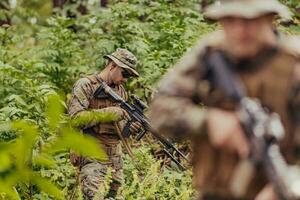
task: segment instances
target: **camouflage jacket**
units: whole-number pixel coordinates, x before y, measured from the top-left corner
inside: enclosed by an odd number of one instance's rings
[[[153,127],[163,133],[171,135],[178,138],[188,138],[192,140],[193,144],[193,159],[194,181],[195,187],[205,193],[212,193],[229,198],[233,197],[228,185],[232,180],[232,176],[237,166],[240,161],[237,155],[229,152],[214,148],[208,140],[205,125],[205,110],[202,105],[209,107],[217,107],[222,109],[233,110],[235,105],[227,99],[217,90],[211,90],[210,83],[201,78],[201,67],[204,54],[208,48],[224,50],[224,33],[220,31],[203,40],[180,61],[165,77],[161,83],[159,90],[150,107],[150,119]],[[245,71],[236,71],[244,85],[248,96],[258,98],[263,105],[276,112],[280,115],[287,133],[281,145],[284,154],[290,162],[294,162],[294,153],[296,148],[300,143],[300,129],[299,125],[300,117],[300,39],[289,36],[283,36],[278,42],[277,48],[278,50],[277,54],[257,68],[253,70]],[[255,195],[266,183],[266,179],[263,173],[257,170],[257,174],[253,179],[245,195],[246,198],[253,199]]]
[[[113,102],[109,99],[96,99],[93,95],[95,91],[100,85],[101,83],[96,79],[96,75],[92,75],[84,78],[79,79],[75,84],[72,91],[72,96],[68,108],[68,112],[71,117],[79,116],[81,112],[85,111],[96,110],[100,110],[105,111],[105,108],[113,106],[118,106],[117,103]],[[95,132],[100,140],[104,143],[117,143],[120,141],[113,123],[102,123],[100,124],[87,124],[86,127],[92,127]],[[112,89],[123,98],[127,100],[127,95],[123,85],[119,85]]]

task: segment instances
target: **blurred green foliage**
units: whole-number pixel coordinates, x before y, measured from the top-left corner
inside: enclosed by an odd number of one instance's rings
[[[68,119],[63,113],[64,109],[61,101],[58,95],[47,95],[46,113],[43,128],[48,127],[48,133],[52,137],[45,137],[36,125],[30,120],[22,120],[3,122],[1,124],[0,139],[4,132],[15,132],[15,136],[9,140],[0,142],[0,164],[1,162],[0,173],[0,199],[31,199],[41,191],[50,195],[55,199],[65,199],[65,195],[61,190],[62,187],[67,191],[71,184],[74,184],[74,170],[69,164],[60,162],[63,158],[65,153],[71,149],[80,155],[88,156],[102,160],[106,159],[106,155],[101,149],[97,141],[92,138],[85,136],[81,133],[73,129]],[[64,175],[60,174],[60,170],[68,166]],[[50,180],[57,183],[60,187],[53,184]],[[61,175],[62,180],[56,178]],[[71,176],[70,180],[65,176]]]
[[[300,17],[300,1],[298,0],[279,0],[283,3],[288,6],[293,13],[294,15],[294,20],[298,19],[299,21]]]
[[[41,4],[37,1],[20,1],[13,7],[5,12],[11,19],[11,25],[0,27],[0,123],[1,168],[0,173],[1,186],[0,199],[80,199],[80,189],[77,182],[76,171],[69,161],[67,152],[71,148],[84,155],[104,157],[90,138],[85,138],[75,130],[71,128],[69,123],[79,126],[92,119],[107,120],[110,116],[84,116],[71,122],[64,114],[66,106],[64,102],[68,99],[73,83],[83,74],[92,73],[102,69],[106,63],[103,56],[113,51],[118,47],[127,48],[136,54],[139,59],[139,72],[143,75],[137,80],[131,80],[127,87],[143,98],[149,98],[157,81],[168,69],[200,36],[213,30],[214,26],[204,23],[202,15],[194,8],[196,1],[141,1],[113,2],[109,8],[103,9],[97,6],[86,4],[90,12],[87,16],[78,14],[75,18],[68,18],[66,10],[71,9],[75,12],[74,6],[66,6],[64,10],[57,10],[55,15],[46,15],[50,11],[40,11],[50,6]],[[139,166],[133,164],[129,157],[125,156],[125,179],[126,183],[118,198],[146,198],[172,199],[176,198],[187,199],[191,198],[195,193],[191,188],[191,177],[190,172],[182,173],[172,170],[160,170],[160,163],[153,158],[146,147],[141,147],[137,153],[139,160]],[[137,169],[143,168],[146,174],[140,174]],[[160,183],[150,187],[154,180]],[[19,124],[16,128],[12,128],[15,123]],[[15,147],[15,151],[9,150]],[[61,96],[61,100],[56,94]]]
[[[79,119],[70,121],[65,114],[66,105],[74,82],[82,75],[97,72],[105,66],[106,61],[103,56],[112,52],[118,47],[127,48],[138,56],[139,62],[138,70],[142,76],[138,79],[129,81],[126,89],[149,101],[158,80],[199,38],[215,29],[216,25],[206,23],[198,9],[200,3],[196,0],[152,0],[111,0],[109,8],[99,8],[99,1],[82,1],[89,11],[87,15],[79,14],[77,10],[78,4],[66,5],[63,10],[55,9],[53,14],[50,0],[20,0],[16,1],[2,0],[0,6],[5,3],[8,9],[0,9],[0,21],[4,19],[10,19],[11,25],[4,25],[0,27],[0,184],[0,199],[80,199],[80,189],[78,185],[75,168],[70,164],[68,150],[72,149],[84,155],[105,159],[105,156],[93,139],[84,136],[71,126],[80,126],[89,120],[110,120],[112,116],[101,115],[97,116],[86,115]],[[182,173],[172,169],[160,169],[160,162],[153,158],[146,143],[133,151],[138,159],[137,163],[132,162],[128,155],[124,155],[125,163],[125,183],[117,199],[190,199],[195,195],[195,191],[191,188],[191,171]],[[287,30],[300,33],[298,26],[294,25]],[[299,6],[297,1],[287,1],[290,6]],[[70,12],[75,13],[72,17],[68,16]]]

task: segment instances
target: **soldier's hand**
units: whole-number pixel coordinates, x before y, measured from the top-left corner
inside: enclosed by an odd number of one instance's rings
[[[113,107],[108,107],[101,109],[101,111],[111,113],[115,115],[116,115],[117,119],[120,120],[125,119],[129,119],[128,113],[125,110],[121,108],[116,106],[111,106]]]
[[[240,157],[244,158],[248,156],[249,152],[249,148],[247,140],[239,123],[236,113],[219,109],[212,108],[208,110],[207,120],[208,132],[209,138],[212,145],[218,148],[223,148],[232,151],[237,152]]]
[[[140,123],[136,121],[136,122],[131,123],[130,128],[130,132],[133,133],[138,133],[142,126],[141,123]]]

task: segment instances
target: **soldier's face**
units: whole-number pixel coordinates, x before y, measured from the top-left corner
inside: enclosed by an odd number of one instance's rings
[[[271,45],[273,39],[277,40],[273,30],[273,16],[263,16],[256,18],[252,19],[248,19],[235,17],[229,17],[221,19],[220,22],[224,30],[228,49],[233,55],[237,57],[244,58],[255,56],[262,49],[268,45]]]
[[[125,77],[123,76],[124,72],[123,73],[124,69],[115,64],[115,65],[112,66],[110,72],[110,78],[113,84],[118,85],[123,84],[127,82],[127,77]]]

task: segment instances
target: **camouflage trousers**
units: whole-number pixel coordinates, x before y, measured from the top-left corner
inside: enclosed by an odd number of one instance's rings
[[[118,144],[114,144],[104,145],[103,146],[109,158],[109,162],[102,162],[95,160],[85,159],[85,162],[82,163],[79,174],[80,182],[83,195],[85,200],[103,200],[106,198],[114,198],[116,195],[118,190],[122,184],[123,180],[123,167],[122,156],[121,158],[122,152],[121,146],[118,142]],[[109,192],[105,191],[105,187],[106,183],[105,184],[106,177],[108,170],[108,168],[112,168],[112,183],[111,181]]]

